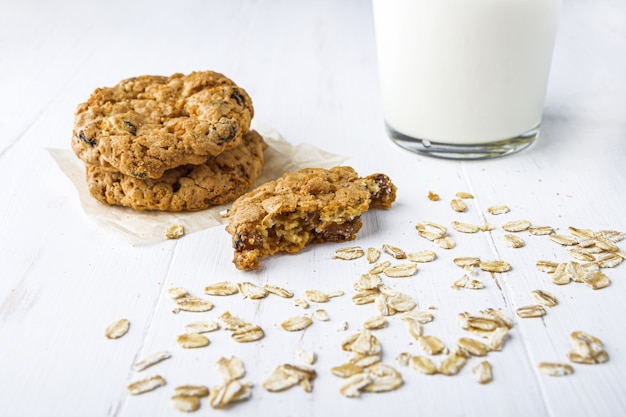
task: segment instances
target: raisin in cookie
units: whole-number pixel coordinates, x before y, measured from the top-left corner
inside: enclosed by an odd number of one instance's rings
[[[284,175],[279,179],[267,183],[238,198],[233,204],[229,214],[229,222],[226,229],[232,236],[234,255],[233,263],[239,270],[247,270],[259,267],[259,259],[278,252],[296,253],[303,249],[307,244],[315,242],[339,242],[354,239],[362,224],[360,216],[371,207],[390,208],[396,197],[396,187],[385,174],[374,174],[361,179],[351,167],[342,166],[327,170],[319,168],[305,169]]]
[[[160,179],[141,179],[104,169],[100,165],[87,164],[86,174],[89,191],[96,199],[106,204],[126,206],[139,210],[193,211],[231,202],[251,187],[261,171],[263,163],[263,151],[267,147],[261,136],[255,130],[250,130],[244,136],[241,144],[222,153],[215,157],[209,157],[203,164],[180,166],[166,171]]]
[[[138,178],[160,178],[166,170],[188,164],[202,164],[205,160],[239,144],[244,133],[249,130],[253,112],[252,101],[245,91],[224,75],[215,72],[207,71],[188,74],[175,74],[169,77],[155,76],[142,76],[125,80],[110,88],[97,88],[86,102],[79,105],[76,112],[72,140],[72,149],[84,162]]]

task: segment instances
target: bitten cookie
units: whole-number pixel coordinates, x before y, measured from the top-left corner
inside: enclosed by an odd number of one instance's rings
[[[234,252],[233,262],[239,270],[248,270],[258,268],[260,259],[278,252],[296,253],[302,250],[307,244],[315,242],[339,242],[354,239],[362,224],[360,216],[371,207],[390,208],[396,197],[396,187],[385,174],[374,174],[361,179],[351,167],[342,166],[328,170],[316,168],[302,170],[284,175],[279,179],[267,183],[238,198],[233,204],[229,214],[229,222],[226,229],[231,235]]]
[[[79,105],[76,112],[72,140],[72,149],[80,159],[87,163],[138,178],[160,178],[166,170],[188,164],[201,164],[210,156],[215,156],[239,144],[244,133],[248,131],[253,114],[252,101],[245,91],[224,75],[215,72],[207,71],[188,74],[175,74],[169,77],[155,76],[142,76],[125,80],[110,88],[97,88],[86,102]]]
[[[202,165],[185,165],[166,171],[162,177],[157,179],[140,179],[104,169],[100,165],[87,164],[86,177],[89,190],[92,196],[105,204],[127,206],[139,210],[184,211],[194,211],[231,202],[251,187],[261,171],[263,164],[263,151],[267,147],[261,136],[255,130],[249,130],[243,137],[242,143],[214,157],[209,157]]]

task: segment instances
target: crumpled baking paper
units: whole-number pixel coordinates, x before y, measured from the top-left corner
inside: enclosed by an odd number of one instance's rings
[[[230,204],[219,206],[196,212],[181,212],[177,213],[154,211],[138,211],[126,207],[110,206],[99,202],[90,195],[86,184],[84,163],[77,158],[71,149],[47,149],[59,167],[75,186],[83,209],[90,218],[102,227],[122,233],[128,242],[134,245],[144,245],[166,240],[165,231],[171,224],[179,224],[183,226],[186,234],[225,224],[227,220],[224,216],[220,215]],[[286,141],[278,131],[260,122],[253,121],[252,128],[262,135],[268,146],[264,154],[264,167],[254,187],[277,178],[284,173],[310,167],[330,168],[344,163],[348,158],[321,150],[309,144],[293,145]]]

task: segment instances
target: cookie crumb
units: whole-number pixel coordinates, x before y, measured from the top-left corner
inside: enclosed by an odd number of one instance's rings
[[[167,239],[178,239],[184,235],[185,231],[183,226],[179,224],[171,224],[166,230],[165,235]]]

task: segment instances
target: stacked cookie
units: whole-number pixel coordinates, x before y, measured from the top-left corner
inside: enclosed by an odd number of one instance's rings
[[[169,77],[157,76],[142,76],[121,81],[114,87],[96,89],[85,103],[79,105],[76,112],[72,141],[72,149],[80,159],[86,163],[86,177],[89,190],[93,197],[105,204],[127,206],[139,210],[192,211],[230,202],[246,191],[255,181],[263,166],[263,151],[266,146],[261,136],[249,128],[254,113],[251,99],[245,91],[222,74],[207,71],[188,74],[175,74]]]

